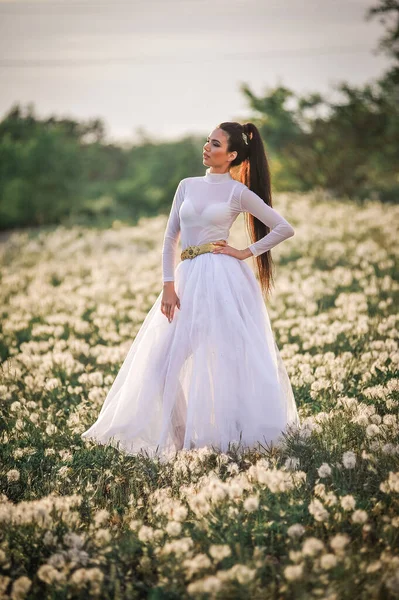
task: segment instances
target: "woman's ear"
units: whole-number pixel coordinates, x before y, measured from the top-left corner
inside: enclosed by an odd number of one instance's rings
[[[236,151],[233,152],[229,155],[233,157],[228,160],[234,161],[238,154]]]

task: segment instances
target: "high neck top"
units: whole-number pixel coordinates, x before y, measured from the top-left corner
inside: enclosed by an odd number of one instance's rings
[[[222,183],[224,182],[233,180],[233,178],[228,170],[226,173],[216,173],[210,172],[210,167],[208,167],[205,173],[204,180],[208,182],[209,183]]]
[[[181,249],[184,250],[190,246],[197,246],[218,240],[228,240],[230,228],[240,213],[249,213],[266,225],[271,229],[266,235],[248,246],[253,256],[257,256],[269,250],[294,233],[293,227],[274,209],[243,183],[234,179],[230,173],[210,173],[210,166],[204,175],[184,178],[179,182],[174,197],[164,236],[164,241],[162,249],[163,281],[174,281],[175,257],[180,234]],[[198,256],[192,261],[183,261],[179,263],[182,276],[186,280],[191,272],[191,265],[198,261],[207,269],[207,261],[211,258],[210,253],[205,253]],[[227,257],[221,253],[213,253],[212,258],[220,262],[220,270],[226,263],[226,268],[232,268],[232,278],[237,274],[235,270],[240,268],[241,261]]]

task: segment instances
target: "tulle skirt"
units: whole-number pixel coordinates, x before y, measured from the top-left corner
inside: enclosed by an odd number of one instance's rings
[[[109,391],[96,421],[82,436],[102,444],[110,444],[129,454],[168,455],[178,450],[209,446],[224,452],[233,444],[254,448],[264,445],[278,444],[288,426],[299,426],[298,412],[288,375],[274,338],[259,284],[252,270],[245,262],[225,254],[206,253],[178,263],[175,269],[175,289],[180,301],[180,309],[176,307],[171,323],[161,311],[161,292],[145,318]]]

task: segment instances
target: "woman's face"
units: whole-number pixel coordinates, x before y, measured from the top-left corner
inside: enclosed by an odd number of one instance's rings
[[[203,147],[203,164],[209,167],[224,169],[228,169],[232,160],[237,156],[237,152],[227,152],[227,135],[221,128],[216,128],[209,135],[206,142]]]

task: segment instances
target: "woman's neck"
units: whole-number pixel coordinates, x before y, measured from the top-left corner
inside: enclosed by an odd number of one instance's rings
[[[211,171],[211,167],[207,167],[205,175],[204,178],[207,182],[212,183],[222,183],[226,181],[232,180],[233,178],[231,175],[229,170],[225,172],[221,173],[222,172],[215,172]]]

